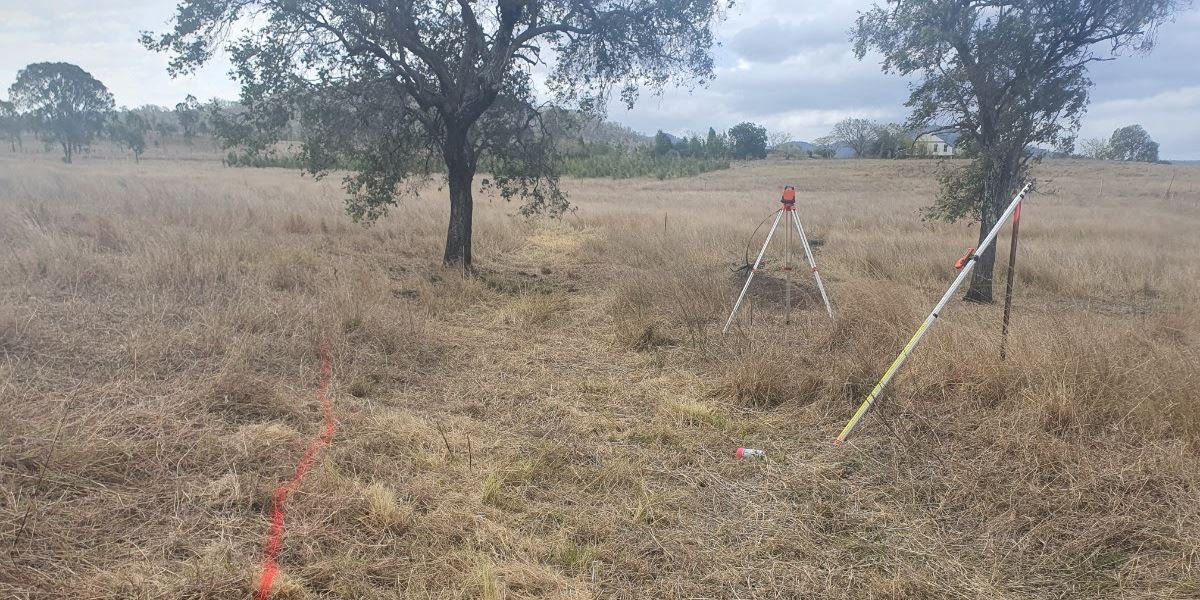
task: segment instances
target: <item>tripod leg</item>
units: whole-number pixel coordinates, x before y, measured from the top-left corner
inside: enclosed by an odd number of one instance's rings
[[[794,223],[797,230],[803,246],[807,260],[809,264],[819,290],[828,315],[831,319],[833,316],[831,306],[818,269],[805,233],[799,218],[798,214],[794,214]]]
[[[741,292],[722,331],[723,335],[727,333],[734,320],[750,286],[756,271],[760,265],[765,253],[783,215],[783,211],[781,209],[773,224],[749,274]]]
[[[790,324],[790,318],[792,309],[790,271],[791,229],[785,223],[784,260],[785,298],[785,324]],[[787,220],[794,220],[794,211],[784,210],[787,214]]]

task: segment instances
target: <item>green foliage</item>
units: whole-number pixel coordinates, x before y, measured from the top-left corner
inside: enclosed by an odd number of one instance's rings
[[[931,206],[922,208],[921,212],[924,219],[953,222],[965,217],[979,219],[982,206],[978,199],[984,194],[987,171],[983,160],[977,160],[943,170],[938,176],[940,187],[937,201]]]
[[[643,177],[653,177],[659,180],[696,176],[702,173],[729,168],[730,164],[728,158],[710,158],[705,156],[683,157],[676,153],[657,155],[649,148],[631,148],[602,144],[588,145],[584,150],[562,157],[560,167],[562,175],[583,178],[601,178],[624,179]],[[305,164],[302,156],[267,151],[257,152],[230,150],[222,161],[225,165],[231,167],[303,169]],[[336,166],[340,170],[354,170],[355,166],[349,163]],[[486,173],[492,172],[492,165],[482,165],[481,170]]]
[[[728,135],[732,145],[732,157],[740,160],[757,159],[765,159],[767,155],[767,143],[768,137],[765,127],[749,122],[742,122],[730,129]]]
[[[882,158],[897,158],[907,156],[911,153],[914,140],[908,133],[902,124],[895,123],[877,125],[875,139],[870,151],[870,155]]]
[[[655,156],[665,156],[674,150],[674,146],[671,137],[660,129],[655,133],[653,151]]]
[[[1106,158],[1123,161],[1157,162],[1159,145],[1151,139],[1149,135],[1141,125],[1129,125],[1115,130],[1107,144],[1108,152]]]
[[[730,155],[727,136],[724,134],[718,134],[713,127],[709,127],[704,146],[706,153],[709,158],[725,158]]]
[[[103,131],[106,115],[115,105],[113,98],[104,85],[78,66],[67,63],[34,63],[22,69],[9,90],[9,95],[16,109],[27,113],[32,117],[48,142],[61,144],[64,152],[64,162],[71,163],[73,151],[86,146]]]
[[[565,157],[563,164],[563,174],[571,176],[585,178],[605,178],[622,179],[640,177],[655,177],[659,179],[668,179],[695,176],[705,172],[729,168],[729,159],[706,157],[702,147],[700,155],[686,157],[673,152],[660,155],[652,148],[624,148],[609,146],[592,146],[586,153]]]
[[[253,152],[230,150],[222,161],[225,166],[234,167],[273,168],[301,169],[305,166],[300,156],[261,152]]]
[[[195,96],[188,94],[184,101],[176,104],[174,110],[177,120],[179,126],[182,130],[185,141],[190,143],[199,131],[204,128],[203,115],[200,104]]]
[[[122,147],[129,149],[134,155],[136,161],[140,161],[140,156],[145,152],[145,134],[149,127],[146,121],[139,113],[123,110],[122,112],[116,113],[109,118],[107,125],[109,138]]]

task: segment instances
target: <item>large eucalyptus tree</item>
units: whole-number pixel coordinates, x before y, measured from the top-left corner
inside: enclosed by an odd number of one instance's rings
[[[907,104],[912,110],[909,126],[917,127],[937,122],[960,133],[959,146],[967,148],[975,160],[942,181],[942,193],[928,214],[948,221],[970,216],[979,219],[981,240],[988,233],[1027,173],[1030,145],[1042,144],[1070,149],[1087,103],[1091,84],[1086,71],[1091,62],[1109,59],[1125,51],[1149,51],[1158,26],[1171,18],[1189,0],[905,0],[860,13],[853,35],[859,59],[874,50],[883,55],[882,70],[916,78]],[[995,245],[979,256],[966,299],[991,302]]]
[[[103,84],[77,65],[59,62],[54,63],[44,62],[31,64],[20,70],[15,81],[9,89],[9,95],[16,110],[23,112],[33,121],[47,142],[60,144],[64,152],[63,161],[71,164],[75,150],[86,146],[103,131],[106,117],[115,105],[112,95]]]
[[[307,170],[320,176],[335,168],[346,168],[347,207],[353,217],[370,221],[380,216],[402,196],[413,193],[430,176],[444,171],[449,190],[450,218],[443,262],[470,265],[474,176],[482,168],[503,197],[524,199],[523,212],[560,211],[567,205],[557,181],[553,150],[539,121],[544,99],[534,92],[540,81],[556,100],[596,111],[614,90],[631,105],[642,87],[656,90],[673,83],[700,84],[712,75],[712,29],[728,0],[182,0],[168,33],[142,35],[146,47],[171,53],[171,73],[185,73],[208,61],[226,38],[245,108],[234,140],[252,148],[266,148],[289,121],[300,119],[305,133],[302,154]]]

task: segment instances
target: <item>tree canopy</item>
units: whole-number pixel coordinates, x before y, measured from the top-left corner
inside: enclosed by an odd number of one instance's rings
[[[1035,143],[1070,149],[1089,96],[1088,64],[1128,50],[1150,50],[1157,27],[1170,18],[1188,0],[907,0],[888,7],[876,6],[859,16],[852,34],[859,59],[872,50],[883,54],[882,70],[917,79],[906,105],[911,108],[910,128],[937,122],[960,134],[959,145],[971,148],[973,163],[944,179],[940,198],[927,214],[952,221],[967,216],[979,219],[981,240],[991,227],[1026,174],[1029,157],[1026,149]],[[979,301],[991,301],[995,246],[979,256],[967,298]]]
[[[9,89],[9,95],[16,108],[29,114],[37,123],[47,141],[60,144],[64,153],[63,161],[70,163],[75,150],[89,144],[93,138],[102,133],[106,115],[115,105],[113,98],[105,86],[81,68],[70,63],[32,63],[19,72],[16,80]]]
[[[402,196],[416,192],[429,176],[444,170],[449,187],[451,211],[444,262],[471,264],[472,179],[481,166],[493,175],[488,181],[506,199],[523,198],[523,212],[560,211],[567,205],[557,182],[556,157],[540,118],[544,105],[534,92],[533,67],[548,66],[546,85],[556,100],[600,112],[614,91],[630,106],[643,88],[657,90],[669,84],[704,84],[712,75],[712,26],[720,16],[724,0],[182,0],[170,30],[162,35],[143,34],[145,46],[170,53],[170,72],[186,74],[210,59],[228,34],[253,17],[254,25],[229,44],[245,110],[234,142],[258,149],[269,147],[287,121],[297,117],[305,124],[302,154],[306,169],[321,176],[338,165],[353,169],[344,181],[350,215],[368,221],[379,217]]]
[[[1107,145],[1107,157],[1113,160],[1151,162],[1157,162],[1159,145],[1152,140],[1150,136],[1142,126],[1137,124],[1115,129]]]
[[[834,143],[847,146],[854,150],[857,158],[865,157],[870,154],[873,146],[878,137],[877,132],[879,126],[875,122],[862,118],[847,118],[835,124],[830,137]]]
[[[185,97],[184,101],[180,102],[175,105],[174,110],[179,126],[182,130],[183,136],[186,141],[190,143],[199,132],[203,123],[203,115],[200,104],[195,96],[190,94]]]
[[[146,144],[145,133],[149,128],[147,121],[142,115],[135,111],[123,110],[118,113],[111,115],[107,124],[109,138],[118,145],[129,149],[134,155],[135,161],[140,162],[140,157],[144,153]]]
[[[743,122],[736,125],[729,130],[728,135],[732,149],[733,157],[740,160],[766,158],[768,137],[765,127],[749,122]]]

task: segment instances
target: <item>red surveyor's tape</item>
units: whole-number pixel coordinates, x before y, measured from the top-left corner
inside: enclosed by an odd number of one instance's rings
[[[268,600],[271,586],[279,571],[277,559],[282,546],[286,502],[290,493],[299,487],[309,468],[317,451],[330,442],[335,430],[332,408],[328,395],[328,387],[330,376],[330,366],[328,345],[323,343],[321,347],[321,374],[318,395],[324,419],[324,430],[320,436],[311,441],[297,466],[291,479],[277,488],[274,493],[272,525],[265,546],[265,556],[256,600]]]

